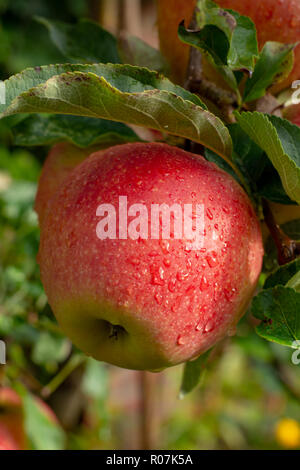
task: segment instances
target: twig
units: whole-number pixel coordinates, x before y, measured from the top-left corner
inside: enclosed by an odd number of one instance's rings
[[[296,259],[300,254],[300,242],[291,239],[281,228],[277,223],[267,201],[264,199],[262,200],[264,216],[266,224],[275,243],[277,248],[278,254],[278,259],[279,265],[284,265]]]
[[[141,424],[140,441],[142,450],[148,450],[155,449],[157,445],[157,418],[158,416],[156,407],[157,403],[156,397],[158,392],[157,387],[157,374],[144,371],[139,372],[141,400],[141,410],[140,414]]]
[[[190,47],[190,54],[186,80],[185,84],[185,88],[190,91],[206,98],[218,107],[228,123],[236,122],[232,112],[237,106],[237,98],[235,94],[220,88],[215,84],[205,79],[203,75],[202,53],[194,47]],[[190,30],[197,30],[196,9],[189,27]]]
[[[86,357],[78,354],[74,354],[67,363],[59,372],[41,391],[41,397],[47,398],[63,383],[72,372],[83,363],[86,361]]]

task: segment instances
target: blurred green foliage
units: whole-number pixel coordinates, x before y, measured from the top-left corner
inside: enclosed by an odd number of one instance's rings
[[[0,336],[7,344],[7,363],[3,383],[18,389],[23,398],[25,414],[25,427],[32,449],[62,448],[79,449],[119,449],[128,444],[135,445],[134,434],[138,438],[138,427],[140,408],[136,373],[119,370],[99,363],[82,355],[60,331],[49,307],[40,279],[37,261],[39,230],[33,207],[38,177],[47,149],[32,150],[12,147],[9,127],[2,123],[0,129]],[[276,439],[275,426],[283,418],[288,416],[300,422],[300,383],[299,366],[291,364],[291,350],[265,341],[256,335],[252,321],[248,315],[240,324],[236,336],[225,340],[210,360],[200,388],[179,402],[178,395],[182,367],[176,367],[162,373],[159,416],[162,424],[159,430],[158,445],[163,449],[278,449],[282,443]],[[64,61],[58,50],[51,44],[47,30],[32,18],[38,16],[71,22],[88,15],[88,2],[84,0],[47,0],[0,0],[0,80],[27,67]],[[42,413],[32,398],[32,394],[38,395],[47,401],[62,422],[57,426]]]
[[[57,20],[72,22],[81,17],[85,17],[89,15],[88,2],[84,0],[50,0],[52,1],[38,0],[29,1],[25,0],[0,0],[0,79],[6,79],[10,75],[20,71],[27,67],[39,66],[51,63],[59,63],[64,62],[63,57],[52,43],[47,32],[44,27],[35,20],[35,16],[42,16],[46,18],[54,18]]]

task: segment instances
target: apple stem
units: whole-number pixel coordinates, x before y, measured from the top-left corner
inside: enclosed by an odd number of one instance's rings
[[[296,259],[300,254],[300,242],[291,239],[281,228],[276,222],[276,221],[268,203],[264,198],[262,202],[263,207],[264,219],[277,248],[278,254],[278,261],[279,265],[284,265]]]

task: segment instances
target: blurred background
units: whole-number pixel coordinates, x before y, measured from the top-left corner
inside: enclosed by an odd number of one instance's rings
[[[33,205],[40,170],[49,148],[27,148],[13,147],[9,127],[1,121],[0,126],[0,338],[7,344],[7,365],[0,365],[0,383],[2,387],[15,389],[23,401],[22,423],[28,444],[32,449],[137,449],[146,448],[169,449],[269,449],[300,448],[300,380],[299,367],[291,364],[291,349],[266,342],[255,334],[253,318],[248,314],[240,323],[235,337],[228,338],[220,344],[209,363],[200,387],[182,400],[178,398],[183,367],[179,366],[158,374],[148,374],[119,369],[86,358],[61,334],[48,305],[40,280],[36,257],[39,241],[39,231]],[[46,28],[35,20],[36,15],[72,23],[81,18],[91,18],[116,35],[125,31],[142,38],[154,47],[158,47],[155,0],[38,0],[0,0],[0,79],[3,80],[27,67],[64,62],[64,58],[50,40]],[[40,397],[54,412],[58,420],[48,419],[34,407],[33,397]],[[0,397],[0,425],[1,421],[1,401]]]

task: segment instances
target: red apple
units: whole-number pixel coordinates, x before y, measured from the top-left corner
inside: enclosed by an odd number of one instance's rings
[[[62,328],[78,347],[94,358],[126,368],[156,370],[194,358],[211,347],[231,330],[244,312],[254,292],[261,268],[263,252],[261,233],[258,220],[247,196],[234,179],[204,158],[164,144],[152,143],[138,143],[118,146],[91,155],[75,168],[59,189],[44,220],[39,255],[42,280],[51,306]],[[203,245],[194,247],[184,235],[180,238],[156,239],[139,234],[142,225],[136,227],[127,239],[119,239],[123,232],[116,231],[116,239],[99,239],[99,225],[106,219],[100,217],[99,207],[105,203],[116,209],[116,226],[120,225],[124,215],[118,216],[119,196],[126,196],[129,211],[133,204],[142,204],[149,215],[154,204],[165,204],[171,207],[174,203],[181,207],[189,203],[195,210],[192,217],[199,217],[198,206],[202,209],[204,225]],[[130,225],[134,217],[127,217]],[[160,217],[160,225],[166,222]]]
[[[178,25],[184,20],[187,27],[192,19],[193,12],[196,4],[196,0],[157,0],[158,27],[161,51],[168,61],[171,69],[171,77],[173,80],[182,84],[185,80],[189,57],[189,46],[180,41],[178,37]]]
[[[13,389],[6,387],[2,387],[0,390],[0,450],[19,450],[27,448],[27,442],[24,430],[23,422],[24,420],[22,402],[20,397]]]
[[[18,445],[15,441],[11,435],[6,429],[5,427],[1,425],[1,421],[0,423],[0,450],[21,450]]]

